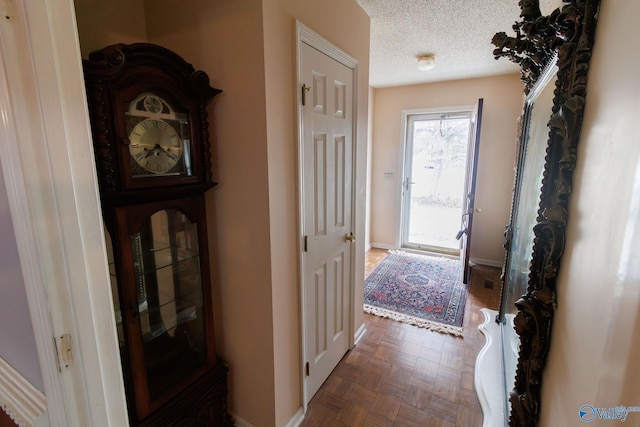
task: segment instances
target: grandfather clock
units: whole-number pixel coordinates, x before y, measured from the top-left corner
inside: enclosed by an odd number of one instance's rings
[[[208,76],[168,49],[152,44],[141,43],[132,45],[116,44],[92,53],[83,63],[103,216],[106,229],[117,328],[131,424],[141,426],[233,426],[226,407],[226,368],[216,357],[206,214],[204,193],[216,185],[211,178],[211,151],[206,105],[221,91],[210,86]]]

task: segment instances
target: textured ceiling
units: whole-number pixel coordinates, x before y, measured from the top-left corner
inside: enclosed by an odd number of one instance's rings
[[[393,86],[503,74],[518,72],[518,67],[505,59],[495,60],[492,53],[494,46],[490,43],[494,33],[502,31],[513,34],[511,27],[519,18],[520,9],[517,0],[357,0],[371,19],[370,85],[376,87]],[[436,67],[427,71],[419,71],[416,66],[416,56],[428,53],[435,54]],[[553,9],[561,4],[561,0],[540,0],[540,6],[543,14],[549,14]]]

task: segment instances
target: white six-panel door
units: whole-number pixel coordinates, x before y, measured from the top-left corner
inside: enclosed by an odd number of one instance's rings
[[[340,63],[305,43],[301,43],[300,60],[302,80],[300,96],[304,98],[302,109],[302,126],[301,163],[303,210],[302,226],[303,240],[303,285],[305,337],[304,348],[305,368],[305,403],[310,400],[349,348],[351,276],[352,248],[353,139],[353,70]]]

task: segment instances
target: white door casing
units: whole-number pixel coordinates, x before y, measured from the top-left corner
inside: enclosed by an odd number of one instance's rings
[[[74,9],[73,0],[57,0],[54,7],[50,0],[18,0],[4,3],[3,19],[0,23],[0,65],[4,69],[0,79],[0,116],[4,139],[1,153],[14,227],[47,401],[46,425],[70,427],[79,426],[128,425],[126,406],[102,230],[99,202]],[[72,362],[59,371],[54,341],[63,334],[71,336]]]
[[[354,287],[353,260],[354,246],[351,238],[354,228],[353,214],[354,172],[354,91],[355,70],[322,52],[303,40],[298,43],[299,87],[299,123],[300,127],[299,160],[301,253],[301,283],[302,305],[304,406],[310,400],[353,343],[352,291]]]

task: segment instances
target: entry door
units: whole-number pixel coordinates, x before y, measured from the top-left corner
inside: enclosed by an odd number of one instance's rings
[[[402,247],[459,255],[460,243],[455,239],[461,224],[461,213],[465,209],[466,179],[469,167],[467,163],[470,141],[471,107],[467,110],[428,112],[406,115],[406,131],[403,198]]]
[[[466,204],[462,219],[462,228],[458,235],[461,240],[461,245],[460,258],[464,268],[463,279],[463,283],[467,284],[470,277],[470,268],[469,261],[471,237],[475,204],[475,195],[477,164],[477,155],[479,146],[482,115],[483,100],[481,97],[476,104],[471,119],[471,130],[468,159],[467,178],[466,188],[467,190]]]
[[[303,211],[302,228],[304,252],[302,257],[304,318],[305,340],[304,344],[305,370],[305,403],[310,400],[349,348],[350,312],[350,290],[352,286],[352,238],[353,148],[353,70],[338,62],[305,43],[301,43],[300,62],[302,83],[299,89],[302,103],[302,132],[301,161]]]

